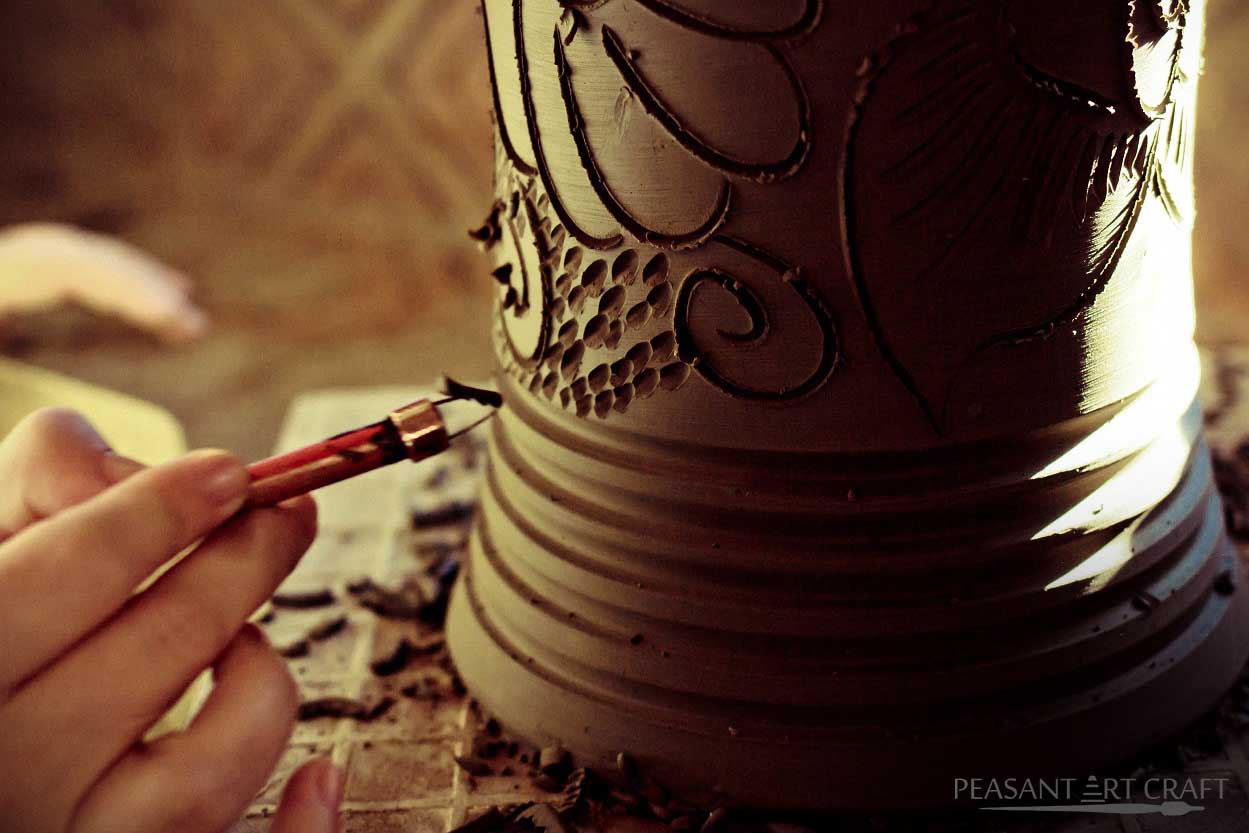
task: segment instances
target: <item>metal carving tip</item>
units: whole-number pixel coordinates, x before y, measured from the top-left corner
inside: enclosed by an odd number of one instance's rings
[[[485,422],[496,413],[496,408],[476,401],[465,399],[453,399],[438,402],[436,407],[444,423],[448,437],[452,439],[467,433]]]

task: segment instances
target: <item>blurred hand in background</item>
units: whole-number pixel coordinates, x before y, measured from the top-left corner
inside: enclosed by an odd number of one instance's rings
[[[191,284],[188,277],[123,241],[63,225],[48,223],[29,223],[0,230],[0,318],[71,303],[123,319],[169,343],[181,343],[201,337],[208,329],[207,316],[189,299]]]

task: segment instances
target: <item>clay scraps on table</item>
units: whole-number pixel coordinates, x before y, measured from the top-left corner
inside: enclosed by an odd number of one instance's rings
[[[431,580],[428,588],[415,576],[408,577],[397,587],[392,588],[381,585],[368,576],[351,581],[347,587],[349,594],[362,606],[385,618],[418,621],[432,625],[441,625],[445,617],[446,609],[459,567],[458,558],[449,554],[439,563],[431,567],[428,574]]]
[[[390,652],[372,661],[370,667],[375,676],[382,677],[392,676],[404,670],[418,656],[435,654],[445,649],[445,640],[440,635],[416,644],[405,637],[400,638]]]
[[[342,632],[348,626],[348,618],[344,615],[338,615],[323,620],[310,628],[304,636],[290,643],[276,648],[278,654],[286,658],[301,658],[309,655],[312,643],[323,642]]]
[[[342,718],[365,722],[372,722],[385,715],[398,702],[392,697],[386,695],[370,706],[362,701],[353,698],[339,697],[318,698],[301,703],[298,710],[297,719],[301,721],[308,721],[323,718]]]
[[[413,528],[418,530],[464,522],[470,520],[475,509],[475,503],[467,501],[449,501],[427,509],[414,509],[410,514],[410,520]]]
[[[811,828],[797,824],[758,820],[719,805],[706,809],[675,798],[660,784],[643,773],[634,760],[624,752],[618,756],[617,771],[611,779],[582,766],[575,768],[570,754],[557,745],[537,750],[499,736],[497,723],[487,720],[485,732],[473,741],[473,754],[455,757],[457,765],[472,777],[513,774],[515,767],[527,765],[527,775],[535,787],[552,794],[551,800],[506,809],[494,808],[466,823],[451,833],[502,833],[531,828],[514,826],[531,820],[535,828],[558,833],[602,828],[605,817],[624,815],[661,821],[678,833],[811,833]]]
[[[310,609],[331,606],[336,600],[335,596],[329,588],[319,588],[313,590],[294,592],[281,592],[274,594],[271,601],[274,607],[292,609]]]
[[[1232,537],[1239,541],[1249,541],[1249,439],[1244,439],[1230,452],[1218,449],[1214,450],[1212,456],[1215,481],[1222,495],[1227,530]]]
[[[383,617],[397,619],[418,619],[426,603],[424,595],[416,581],[407,580],[397,588],[388,588],[376,583],[371,577],[362,577],[353,581],[347,585],[348,593],[362,606]]]

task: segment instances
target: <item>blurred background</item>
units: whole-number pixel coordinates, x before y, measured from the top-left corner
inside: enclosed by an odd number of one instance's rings
[[[252,458],[268,452],[293,394],[330,385],[424,384],[442,371],[478,379],[490,372],[487,328],[491,291],[486,264],[465,233],[483,219],[490,201],[491,135],[487,78],[477,5],[473,0],[49,0],[37,3],[0,2],[0,226],[34,220],[67,222],[129,240],[192,277],[194,299],[210,316],[213,328],[201,341],[173,347],[117,320],[71,306],[0,318],[0,354],[160,403],[182,420],[192,444],[225,447]],[[1207,66],[1200,93],[1197,162],[1199,214],[1195,259],[1200,341],[1211,343],[1241,340],[1249,314],[1249,158],[1243,149],[1249,128],[1249,1],[1208,0]]]

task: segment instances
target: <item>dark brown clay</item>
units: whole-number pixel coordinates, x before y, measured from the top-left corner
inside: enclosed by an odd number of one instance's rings
[[[1201,37],[1201,3],[1187,0],[1097,0],[835,3],[812,0],[486,0],[483,9],[496,95],[498,201],[479,239],[498,256],[495,338],[505,407],[491,425],[490,461],[465,573],[449,609],[448,642],[466,684],[507,729],[608,772],[622,750],[677,794],[720,794],[729,804],[823,811],[895,810],[950,802],[956,777],[1049,773],[1076,777],[1123,758],[1203,712],[1232,681],[1249,651],[1248,593],[1224,529],[1197,405],[1189,258],[1192,107]]]

